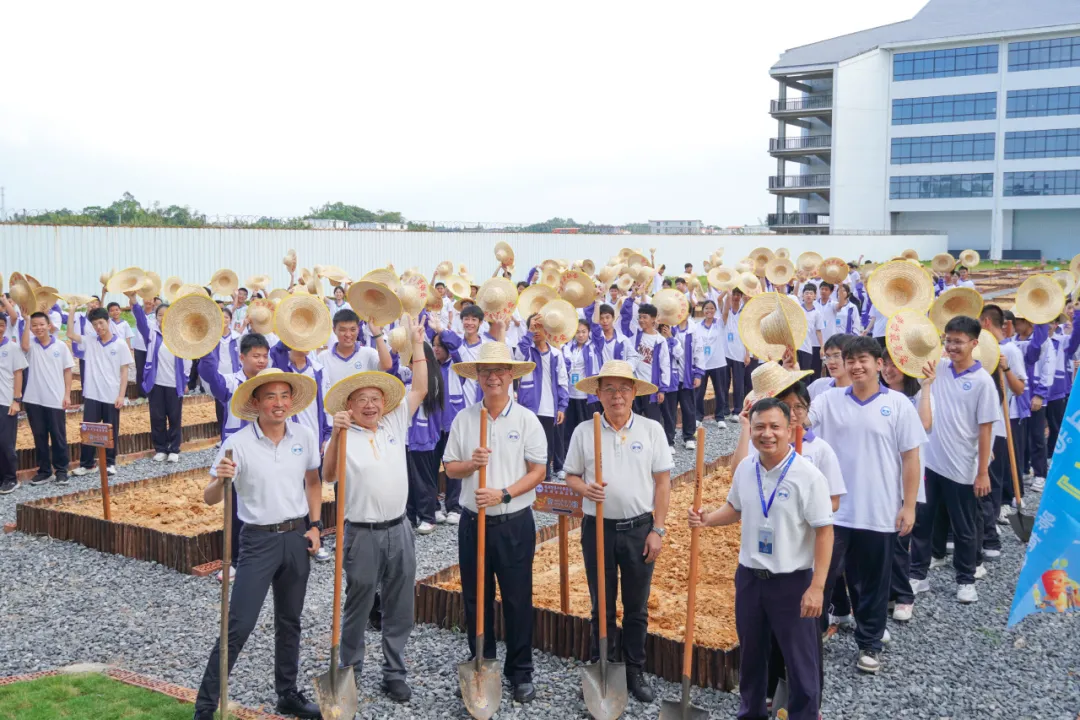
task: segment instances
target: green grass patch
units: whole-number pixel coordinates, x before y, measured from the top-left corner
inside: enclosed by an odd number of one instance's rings
[[[96,673],[47,677],[0,687],[0,720],[191,720],[193,706],[155,692],[125,684]]]

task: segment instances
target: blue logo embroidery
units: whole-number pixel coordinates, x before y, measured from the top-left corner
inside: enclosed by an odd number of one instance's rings
[[[3,351],[2,353],[2,357],[8,357],[8,353],[7,351]]]
[[[887,417],[891,416],[891,408],[887,407],[882,407],[880,412],[882,416]]]
[[[58,358],[60,356],[60,352],[58,350],[54,350],[53,352],[53,356],[54,358]]]
[[[388,440],[391,445],[396,445],[396,438],[392,436],[388,436]]]
[[[302,445],[298,444],[294,444],[290,450],[293,455],[299,456],[303,454],[303,449]]]
[[[358,370],[362,369],[363,365],[363,361],[358,361],[354,363],[354,368]]]
[[[116,350],[113,350],[109,353],[113,356],[116,356]]]
[[[969,391],[972,387],[972,383],[969,381],[965,381],[962,385],[962,389],[965,391]]]
[[[787,500],[790,496],[789,490],[785,487],[781,487],[777,492],[777,499],[783,501]]]
[[[639,453],[643,450],[643,443],[635,441],[631,444],[630,448],[632,452]]]
[[[513,442],[516,442],[520,440],[520,436],[519,432],[511,430],[507,435],[507,439]]]

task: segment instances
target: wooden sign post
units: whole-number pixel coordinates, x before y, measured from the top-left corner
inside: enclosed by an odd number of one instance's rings
[[[583,518],[582,498],[563,482],[543,482],[535,489],[536,499],[533,505],[534,510],[558,515],[558,530],[560,577],[560,607],[563,614],[569,614],[568,539],[570,517]]]
[[[85,422],[80,424],[80,441],[82,445],[98,448],[97,456],[102,492],[103,516],[106,521],[111,520],[108,479],[106,461],[106,449],[113,449],[113,425],[106,423],[89,423]]]

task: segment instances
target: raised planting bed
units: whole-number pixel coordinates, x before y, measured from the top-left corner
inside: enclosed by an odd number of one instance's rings
[[[701,533],[694,657],[691,680],[697,686],[730,690],[737,686],[739,654],[734,617],[734,576],[738,561],[740,529],[735,525],[724,528],[711,528]],[[649,602],[649,633],[647,637],[645,670],[671,682],[680,682],[686,611],[686,586],[689,563],[690,532],[684,517],[692,501],[694,475],[692,470],[674,479],[665,549],[656,563]],[[551,525],[537,533],[538,546],[534,563],[534,648],[562,657],[589,662],[590,604],[580,543],[580,527],[571,530],[568,555],[570,599],[570,614],[560,612],[558,540],[547,542],[556,536],[557,528]],[[456,565],[418,582],[416,589],[416,621],[460,630],[466,627],[459,572]],[[703,496],[705,507],[716,507],[725,502],[731,479],[728,457],[707,464]],[[497,639],[505,639],[501,603],[496,595],[495,631]],[[621,657],[621,629],[608,628]],[[622,620],[621,602],[616,615]]]
[[[18,531],[30,534],[44,535],[60,540],[73,541],[93,549],[141,560],[152,561],[188,574],[197,566],[222,559],[222,505],[208,506],[203,502],[203,490],[208,480],[208,467],[169,475],[110,486],[110,521],[103,520],[101,490],[96,489],[19,504],[16,508],[16,525]],[[329,526],[335,521],[336,504],[332,485],[323,485],[322,521]]]

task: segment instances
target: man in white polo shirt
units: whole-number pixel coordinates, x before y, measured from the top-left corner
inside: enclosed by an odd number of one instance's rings
[[[975,524],[983,522],[979,508],[980,498],[990,493],[989,463],[993,440],[993,424],[1001,417],[1001,407],[993,378],[972,355],[977,346],[981,327],[978,319],[962,316],[950,319],[945,328],[945,349],[948,357],[939,361],[932,391],[935,408],[933,426],[927,450],[925,483],[926,501],[920,510],[913,537],[911,575],[914,590],[921,592],[930,589],[927,577],[931,555],[931,539],[939,504],[945,505],[954,540],[953,564],[956,570],[957,600],[962,603],[977,602],[978,596],[974,583],[978,556],[981,552],[981,532]]]
[[[532,630],[533,626],[532,569],[535,546],[535,524],[531,508],[535,495],[534,488],[544,479],[547,459],[547,445],[544,429],[535,415],[511,399],[512,382],[536,369],[533,362],[514,361],[509,347],[503,342],[483,342],[474,361],[454,363],[453,370],[464,379],[476,380],[484,399],[458,413],[452,424],[443,459],[446,476],[462,480],[460,502],[464,511],[458,527],[459,560],[471,655],[481,651],[485,659],[495,659],[494,605],[485,603],[484,648],[475,648],[478,507],[486,507],[486,568],[495,575],[501,590],[507,649],[504,674],[513,687],[514,701],[525,703],[536,699],[532,678]],[[480,447],[480,412],[488,412],[487,441]],[[478,468],[487,465],[486,489],[478,489]]]
[[[71,389],[74,360],[68,347],[50,334],[50,321],[46,314],[35,311],[24,325],[20,348],[27,357],[29,374],[24,391],[25,408],[34,439],[39,470],[31,480],[31,485],[39,485],[55,479],[62,484],[68,481],[69,454],[66,431],[66,411],[70,406]]]
[[[661,424],[632,412],[633,398],[656,393],[656,386],[636,378],[631,364],[609,359],[596,376],[579,381],[577,388],[598,397],[604,409],[601,421],[602,471],[607,482],[596,484],[593,422],[583,422],[573,432],[565,465],[567,485],[584,497],[581,542],[592,606],[591,661],[599,661],[597,590],[596,501],[604,502],[606,612],[608,627],[615,627],[620,573],[623,591],[622,646],[626,664],[627,688],[641,702],[652,703],[655,695],[643,677],[648,619],[648,603],[655,560],[661,553],[671,489],[672,456]],[[614,644],[608,658],[614,662]]]
[[[115,327],[106,311],[99,308],[89,313],[88,318],[97,336],[84,341],[86,376],[82,378],[83,388],[83,418],[85,422],[104,422],[113,426],[113,447],[106,450],[107,471],[109,475],[116,475],[116,457],[119,437],[120,409],[125,405],[128,378],[134,361],[128,344],[112,331]],[[80,466],[73,471],[76,476],[86,475],[94,466],[97,449],[83,444],[81,451]],[[75,342],[82,342],[84,337],[73,328],[68,328],[68,337]]]
[[[18,464],[15,450],[16,444],[19,412],[22,408],[24,370],[29,365],[18,343],[10,341],[6,334],[9,322],[14,322],[14,315],[0,313],[0,494],[12,493],[18,487],[17,474]],[[8,299],[0,297],[0,301],[7,312],[13,313],[14,309]]]

